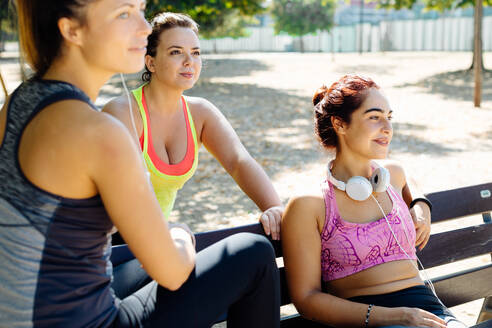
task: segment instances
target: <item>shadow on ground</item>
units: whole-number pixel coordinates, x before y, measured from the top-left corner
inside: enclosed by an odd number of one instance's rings
[[[205,96],[218,107],[227,118],[250,153],[262,166],[271,178],[280,173],[293,169],[300,169],[304,166],[319,160],[322,155],[318,150],[312,131],[310,98],[290,95],[286,92],[247,84],[215,83],[204,81],[187,93],[194,96]],[[239,188],[235,182],[206,150],[200,152],[200,163],[194,176],[180,192],[175,207],[178,216],[196,230],[206,229],[207,217],[216,224],[228,225],[228,218],[257,212],[256,206]]]
[[[432,155],[447,156],[453,153],[463,151],[461,148],[453,148],[441,143],[431,142],[424,137],[420,137],[419,134],[423,134],[427,128],[426,126],[421,124],[399,123],[393,123],[394,135],[390,146],[392,152],[418,154],[426,152],[430,149],[432,149]]]
[[[474,98],[474,77],[473,70],[457,70],[459,71],[445,72],[430,76],[415,83],[409,83],[396,86],[398,88],[415,87],[419,87],[425,90],[429,93],[435,94],[439,94],[447,99],[468,101]],[[482,101],[492,101],[492,70],[484,70],[482,78]]]

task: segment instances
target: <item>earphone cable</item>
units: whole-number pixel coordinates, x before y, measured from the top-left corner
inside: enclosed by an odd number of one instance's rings
[[[136,128],[136,126],[133,115],[132,102],[130,97],[130,93],[125,82],[125,81],[124,77],[122,73],[119,73],[121,81],[122,84],[125,91],[125,93],[127,100],[129,108],[129,112],[130,118],[132,125],[133,131],[137,140],[139,140],[138,132]],[[143,154],[142,152],[142,156],[143,162],[145,166],[147,176],[150,177],[150,173],[145,159]]]
[[[385,213],[381,206],[375,197],[371,194],[371,196],[381,211],[383,215],[393,237],[400,248],[411,262],[414,267],[419,273],[420,275],[420,271],[417,266],[412,259],[401,245],[393,230]],[[435,290],[434,286],[427,273],[423,265],[417,255],[416,258],[418,263],[422,268],[422,272],[424,276],[424,281],[429,285],[431,290],[441,304],[441,305],[445,306],[444,305],[438,297]],[[405,228],[403,229],[408,242],[410,243],[410,241],[407,233]],[[403,224],[403,220],[402,218],[402,222]],[[406,228],[406,224],[405,227]]]

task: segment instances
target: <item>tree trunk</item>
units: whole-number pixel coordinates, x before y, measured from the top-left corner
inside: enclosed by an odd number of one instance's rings
[[[475,0],[474,25],[474,78],[475,82],[474,99],[474,107],[480,107],[481,102],[482,82],[482,68],[483,64],[482,59],[482,40],[481,36],[482,32],[482,25],[483,7],[482,0]]]
[[[476,58],[475,42],[474,40],[473,47],[473,54],[471,66],[468,69],[468,70],[473,71],[473,70],[475,66]],[[480,56],[481,68],[483,72],[485,70],[483,58],[483,51],[479,51],[481,52],[479,56]],[[481,49],[483,45],[482,41],[480,41],[480,42],[481,44]]]
[[[474,15],[474,33],[473,50],[473,54],[472,63],[468,70],[474,70],[477,59],[481,60],[480,61],[481,69],[483,71],[485,70],[483,58],[483,50],[482,52],[483,47],[482,34],[483,10],[483,4],[480,4],[479,14],[477,11],[477,4],[475,4]],[[477,22],[479,25],[481,29],[477,30]],[[477,48],[477,37],[479,45]]]
[[[213,45],[213,53],[216,54],[218,53],[217,48],[217,40],[218,39],[214,38]]]
[[[304,53],[304,43],[303,36],[300,36],[300,52],[303,53]]]

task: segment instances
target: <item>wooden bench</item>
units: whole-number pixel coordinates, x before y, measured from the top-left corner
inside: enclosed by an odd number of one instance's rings
[[[486,254],[492,255],[492,226],[491,222],[492,200],[492,183],[426,194],[427,198],[433,203],[432,218],[432,224],[482,213],[483,223],[476,225],[431,235],[430,239],[425,249],[417,254],[426,269]],[[474,328],[492,328],[492,265],[490,261],[483,265],[463,270],[457,270],[432,279],[437,293],[446,306],[451,307],[475,300],[485,298],[484,304],[479,317],[479,323]],[[248,232],[265,235],[259,223],[237,227],[200,233],[196,234],[197,252],[228,236],[241,232]],[[281,321],[281,327],[320,327],[319,324],[307,320],[296,314],[283,317]],[[291,304],[286,282],[284,268],[280,266],[281,290],[281,305]],[[279,241],[271,241],[276,253],[277,258],[282,257],[282,250]],[[121,256],[125,257],[124,246],[116,246],[114,250],[115,257]],[[122,247],[118,252],[117,247]]]

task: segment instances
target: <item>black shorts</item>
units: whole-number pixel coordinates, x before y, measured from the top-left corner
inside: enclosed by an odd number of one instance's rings
[[[448,316],[455,317],[443,303],[437,298],[429,287],[424,285],[416,286],[393,292],[384,294],[359,296],[348,298],[348,300],[360,303],[369,304],[386,307],[410,307],[419,308],[432,313],[438,316]]]

